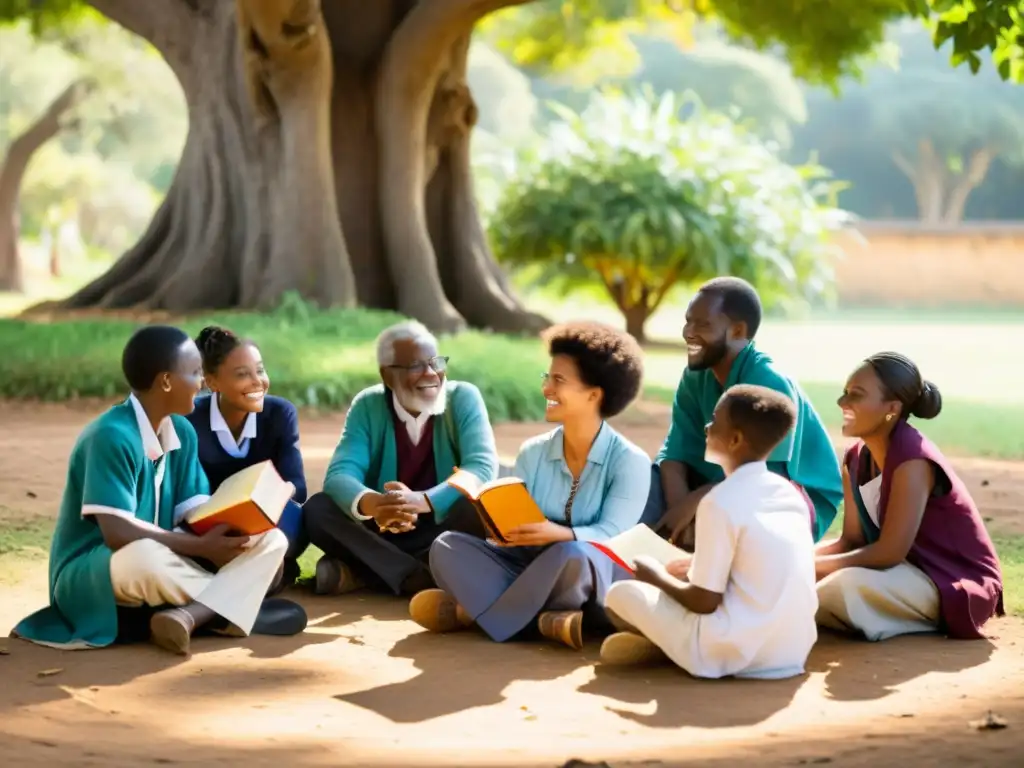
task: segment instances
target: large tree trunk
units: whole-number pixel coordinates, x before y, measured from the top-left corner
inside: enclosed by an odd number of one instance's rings
[[[61,131],[68,113],[88,91],[91,85],[83,80],[70,85],[52,102],[38,119],[10,143],[6,156],[0,164],[0,291],[24,292],[23,272],[18,249],[18,201],[23,178],[34,154]]]
[[[145,10],[126,0],[89,0],[100,11],[154,43],[180,79],[189,108],[190,128],[177,176],[145,236],[111,270],[67,300],[67,307],[133,307],[178,311],[217,307],[266,308],[291,290],[321,305],[353,305],[399,310],[445,332],[470,324],[508,331],[540,328],[545,322],[518,304],[487,248],[476,211],[468,165],[469,136],[476,110],[465,84],[466,45],[474,23],[491,10],[525,0],[336,0],[322,5],[314,0],[147,0]]]

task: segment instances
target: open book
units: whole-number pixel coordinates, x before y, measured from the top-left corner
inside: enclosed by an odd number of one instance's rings
[[[473,504],[489,534],[498,542],[507,543],[506,534],[520,525],[545,522],[546,518],[534,499],[530,495],[523,480],[515,477],[500,478],[484,483],[476,476],[466,470],[458,470],[447,480],[448,484],[457,490]]]
[[[282,479],[271,461],[267,460],[243,469],[226,479],[217,489],[211,498],[185,515],[184,521],[193,533],[201,535],[220,524],[227,524],[235,534],[256,535],[272,529],[276,526],[287,503],[295,491],[294,485]]]
[[[691,555],[661,537],[645,524],[639,524],[608,540],[601,542],[591,542],[591,544],[603,552],[618,564],[631,572],[634,571],[633,564],[637,556],[644,555],[652,558],[663,565],[682,559],[689,559]]]

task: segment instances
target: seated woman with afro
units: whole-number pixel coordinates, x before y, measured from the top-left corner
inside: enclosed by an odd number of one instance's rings
[[[546,400],[546,420],[560,426],[525,442],[518,453],[513,474],[522,480],[548,520],[519,527],[506,536],[510,543],[502,545],[458,532],[443,533],[430,547],[430,569],[439,588],[419,592],[410,603],[411,618],[430,631],[445,632],[476,625],[494,641],[503,642],[535,628],[546,638],[578,650],[583,644],[584,613],[603,628],[610,628],[602,607],[608,585],[631,575],[587,542],[607,540],[637,524],[649,494],[650,457],[607,424],[639,395],[642,379],[642,352],[633,337],[598,323],[582,322],[554,327],[545,335],[551,360],[540,391]]]

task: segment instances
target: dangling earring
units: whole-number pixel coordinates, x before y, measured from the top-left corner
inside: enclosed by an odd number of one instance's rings
[[[893,414],[890,413],[885,416],[885,421],[890,423],[893,417]]]

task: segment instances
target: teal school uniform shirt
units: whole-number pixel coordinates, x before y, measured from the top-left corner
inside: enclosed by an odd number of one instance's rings
[[[65,488],[50,551],[49,568],[49,606],[24,619],[14,630],[18,636],[37,643],[70,649],[108,646],[115,641],[118,629],[116,606],[110,572],[111,551],[105,543],[95,516],[99,514],[121,515],[167,530],[173,529],[186,512],[209,498],[208,481],[199,463],[195,430],[184,417],[171,416],[155,434],[139,402],[132,396],[88,425],[78,438],[70,458]]]
[[[644,451],[629,441],[605,422],[591,446],[571,510],[571,524],[577,541],[605,541],[629,529],[638,523],[648,498],[651,479],[650,458]],[[550,521],[566,524],[565,506],[571,490],[573,479],[564,457],[564,435],[562,426],[525,442],[518,453],[513,474],[525,481],[529,493]]]
[[[693,371],[687,368],[682,375],[672,408],[672,419],[666,439],[655,461],[672,460],[685,464],[709,482],[720,482],[724,477],[721,466],[704,461],[706,438],[704,429],[725,389],[737,384],[764,386],[787,395],[797,406],[796,425],[768,458],[768,469],[797,483],[807,492],[815,506],[815,541],[821,540],[833,521],[843,497],[841,473],[836,451],[818,414],[797,383],[777,370],[769,356],[757,350],[752,341],[742,350],[733,363],[724,386],[720,385],[711,370]]]

